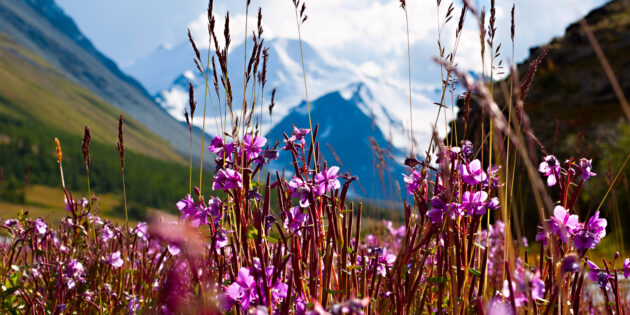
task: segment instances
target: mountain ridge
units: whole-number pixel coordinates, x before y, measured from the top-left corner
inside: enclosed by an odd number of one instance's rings
[[[70,17],[66,16],[53,0],[20,0],[18,1],[4,1],[0,3],[0,33],[6,33],[19,45],[39,56],[69,79],[81,85],[146,126],[153,132],[166,140],[170,144],[164,150],[175,149],[179,154],[188,155],[188,130],[157,105],[139,83],[127,76],[109,59],[100,53],[78,29]],[[194,143],[196,147],[200,146],[199,137],[195,136]],[[199,157],[199,152],[192,152],[195,157]]]

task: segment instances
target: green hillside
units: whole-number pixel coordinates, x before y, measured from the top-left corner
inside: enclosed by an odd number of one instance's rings
[[[116,145],[119,111],[90,92],[67,79],[40,58],[15,43],[5,34],[0,34],[0,111],[0,166],[3,172],[0,187],[0,200],[22,202],[26,170],[30,165],[30,183],[56,187],[61,185],[55,156],[54,137],[60,138],[64,155],[64,170],[68,187],[73,190],[86,191],[85,173],[81,148],[81,142],[85,124],[91,128],[93,141],[91,151],[92,160],[91,181],[93,191],[100,193],[117,193],[121,191],[120,165]],[[169,210],[176,200],[188,191],[188,173],[187,160],[174,152],[168,143],[134,120],[127,117],[125,122],[126,174],[128,199],[142,212],[146,206]]]

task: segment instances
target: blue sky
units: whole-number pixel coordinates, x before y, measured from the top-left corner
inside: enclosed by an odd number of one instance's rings
[[[58,4],[76,21],[79,27],[93,42],[98,48],[124,68],[162,45],[175,45],[186,40],[186,28],[190,27],[196,38],[204,43],[206,0],[57,0]],[[303,38],[317,48],[338,58],[347,60],[376,75],[402,77],[406,70],[406,40],[403,15],[398,0],[307,0],[307,12],[309,19],[303,29]],[[547,42],[554,36],[561,35],[568,24],[597,6],[603,4],[605,0],[516,0],[517,39],[515,60],[520,61],[528,55],[529,47]],[[436,2],[427,0],[408,0],[411,35],[414,78],[420,82],[435,80],[434,68],[429,58],[437,53],[436,43],[437,37]],[[259,5],[263,7],[266,37],[297,37],[291,0],[253,0],[251,5],[254,12]],[[469,18],[465,39],[461,42],[458,54],[460,66],[477,71],[481,64],[478,57],[478,28]],[[232,37],[235,44],[242,41],[245,15],[244,0],[215,0],[215,13],[222,16],[229,9],[232,17]],[[509,11],[513,2],[498,0],[497,20],[499,41],[504,42],[502,58],[509,59]],[[442,37],[447,46],[456,20],[452,21]],[[442,17],[449,2],[442,0]],[[489,5],[483,0],[476,0],[478,6]],[[455,1],[456,8],[461,5],[461,1]]]

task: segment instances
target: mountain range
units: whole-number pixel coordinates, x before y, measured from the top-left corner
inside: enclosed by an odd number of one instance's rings
[[[321,145],[327,144],[341,157],[345,171],[351,171],[366,183],[377,183],[378,189],[356,189],[363,196],[384,197],[382,190],[391,190],[391,185],[398,180],[403,169],[400,164],[410,147],[409,136],[409,94],[407,85],[366,75],[351,63],[336,59],[317,50],[306,42],[302,42],[307,85],[313,124],[319,124]],[[304,89],[304,80],[299,41],[294,39],[275,38],[265,42],[265,47],[269,47],[269,57],[267,69],[267,83],[264,95],[262,130],[272,143],[283,139],[282,132],[291,133],[293,125],[307,129],[308,123]],[[123,70],[135,77],[154,94],[155,100],[175,118],[184,120],[183,111],[188,105],[188,82],[193,84],[198,105],[204,103],[205,78],[196,70],[192,60],[194,53],[188,42],[171,47],[161,47]],[[425,95],[433,95],[435,91],[414,89],[412,95],[414,106],[414,120],[418,121],[414,131],[414,137],[422,146],[431,133],[431,125],[435,116],[435,108]],[[228,58],[228,68],[234,93],[234,105],[242,103],[243,70],[246,45],[240,44],[231,49]],[[369,138],[373,139],[380,149],[388,148],[389,156],[393,161],[384,172],[396,175],[384,184],[373,165],[366,165],[363,159],[374,154]],[[210,114],[206,122],[206,131],[216,135],[217,129],[214,117]],[[272,116],[267,115],[272,88],[276,88],[275,105]],[[321,149],[327,161],[336,163],[328,145]],[[208,50],[201,49],[201,54],[205,62]],[[166,85],[168,75],[174,75],[172,80]],[[195,119],[195,125],[201,125],[200,119]],[[252,90],[248,87],[247,94],[249,99]],[[248,47],[253,46],[250,40]]]

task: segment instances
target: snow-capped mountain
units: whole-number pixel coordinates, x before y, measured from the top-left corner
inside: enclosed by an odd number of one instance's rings
[[[364,84],[354,84],[341,91],[335,91],[324,95],[311,103],[311,119],[319,125],[317,139],[320,145],[319,150],[320,154],[329,166],[336,165],[340,167],[340,175],[347,172],[358,177],[359,181],[352,185],[352,194],[373,199],[390,199],[399,197],[399,188],[394,183],[400,180],[400,175],[404,170],[399,158],[403,153],[397,148],[392,146],[388,135],[381,130],[375,123],[375,117],[364,112],[357,104],[367,104],[371,100],[371,95]],[[291,109],[289,114],[276,124],[266,135],[271,145],[279,142],[281,148],[284,138],[283,133],[290,135],[294,126],[309,128],[307,105],[303,101],[301,104]],[[292,174],[291,164],[292,160],[290,152],[281,151],[279,160],[272,163],[272,168],[285,170]]]
[[[409,98],[407,82],[397,82],[367,75],[357,66],[349,62],[338,60],[319,51],[303,41],[304,60],[310,101],[314,103],[325,94],[337,91],[343,97],[369,117],[373,117],[374,125],[390,138],[393,146],[404,152],[409,151]],[[197,103],[202,105],[205,88],[205,80],[196,69],[192,61],[194,54],[187,42],[171,47],[160,47],[156,51],[125,69],[137,78],[154,94],[157,101],[172,115],[178,119],[184,120],[184,108],[188,106],[188,83],[193,82]],[[299,41],[294,39],[277,38],[265,42],[265,46],[270,48],[264,102],[263,132],[270,129],[290,113],[291,109],[305,100],[304,85]],[[414,87],[412,101],[413,99],[414,138],[422,150],[428,142],[437,109],[427,95],[432,99],[437,98],[435,91],[428,87]],[[234,110],[237,111],[242,103],[244,43],[231,49],[228,60],[228,69],[234,96]],[[210,101],[208,101],[206,125],[206,130],[211,134],[217,133]],[[273,88],[277,88],[274,111],[272,119],[266,114]],[[194,124],[201,125],[201,115],[198,108]],[[201,50],[202,60],[206,55],[208,50]],[[252,45],[251,40],[247,47],[249,55]],[[248,89],[247,96],[249,101],[252,92]],[[218,102],[213,92],[213,103]],[[353,97],[357,92],[361,97]],[[213,91],[212,83],[209,90]]]

